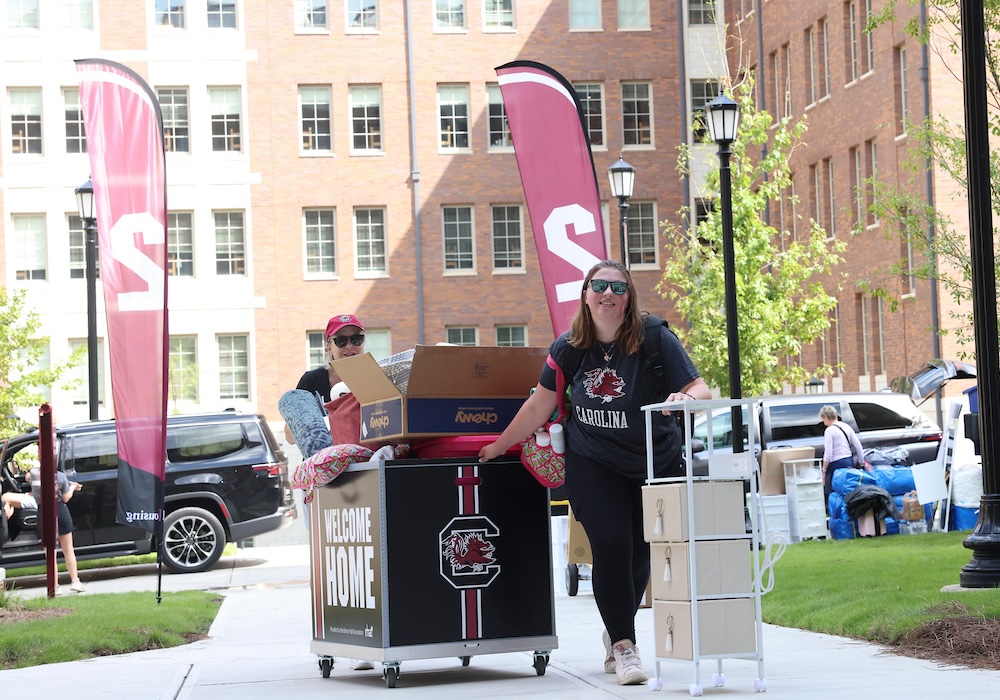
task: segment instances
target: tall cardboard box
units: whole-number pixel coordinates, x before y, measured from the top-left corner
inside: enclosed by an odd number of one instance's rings
[[[416,346],[406,387],[396,387],[369,353],[336,361],[336,370],[361,404],[361,443],[449,436],[499,434],[506,428],[537,383],[549,349],[540,347]]]
[[[800,447],[796,448],[781,448],[764,450],[761,454],[761,473],[762,477],[761,490],[761,495],[766,496],[785,494],[786,488],[783,463],[790,460],[815,459],[815,450],[811,447]]]
[[[744,535],[746,531],[743,501],[744,496],[742,480],[693,481],[695,531],[699,537],[708,537],[716,535]],[[687,483],[668,483],[642,486],[643,526],[646,542],[683,542],[689,540]]]

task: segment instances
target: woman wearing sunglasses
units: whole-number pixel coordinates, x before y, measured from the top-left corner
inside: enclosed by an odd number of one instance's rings
[[[642,535],[641,488],[646,478],[645,423],[640,406],[664,400],[711,399],[711,393],[676,336],[662,324],[647,332],[659,334],[665,378],[658,388],[648,377],[644,353],[644,319],[629,270],[617,262],[608,260],[596,264],[585,277],[579,306],[569,330],[554,341],[549,353],[566,376],[566,384],[571,388],[572,410],[566,427],[565,486],[572,510],[585,529],[593,552],[593,588],[604,625],[605,672],[616,674],[619,685],[640,684],[647,680],[635,644],[635,616],[650,575],[649,548]],[[535,390],[497,441],[481,449],[480,462],[492,459],[524,439],[547,421],[557,407],[555,370],[545,364]],[[659,474],[674,476],[681,471],[681,432],[675,417],[653,415],[654,457]]]
[[[330,318],[325,333],[325,348],[330,358],[326,366],[307,371],[301,377],[295,388],[305,390],[320,395],[324,404],[331,402],[331,388],[341,381],[334,367],[335,361],[347,357],[363,354],[365,340],[364,327],[354,314],[341,314]],[[294,444],[294,438],[286,425],[285,433],[287,442]]]

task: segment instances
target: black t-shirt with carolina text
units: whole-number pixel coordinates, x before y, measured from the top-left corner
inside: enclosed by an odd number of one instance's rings
[[[322,398],[323,403],[328,403],[331,399],[331,388],[329,377],[329,371],[327,365],[305,372],[301,377],[295,389],[307,390],[314,394],[318,393]]]
[[[575,453],[585,455],[629,477],[643,478],[647,477],[645,418],[640,406],[664,400],[669,393],[680,391],[700,375],[677,337],[664,326],[646,332],[660,332],[665,379],[655,382],[646,368],[642,349],[634,355],[625,355],[616,344],[608,362],[603,359],[604,351],[596,347],[583,350],[582,362],[572,378],[567,372],[573,359],[580,351],[569,346],[565,332],[550,345],[550,354],[566,375],[571,389],[572,411],[566,427],[568,444]],[[679,476],[681,433],[676,418],[652,412],[654,463],[656,476]],[[539,381],[542,386],[555,391],[556,372],[546,364],[543,368]]]

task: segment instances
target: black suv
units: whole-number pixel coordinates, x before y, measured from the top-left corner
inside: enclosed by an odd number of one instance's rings
[[[164,566],[177,573],[204,571],[216,563],[226,545],[289,525],[296,516],[285,457],[263,416],[226,411],[218,413],[168,417],[166,443],[164,550]],[[99,421],[57,427],[55,434],[56,468],[83,486],[68,503],[75,524],[74,545],[78,560],[147,553],[156,549],[149,532],[115,522],[118,460],[114,421]],[[10,538],[0,549],[0,562],[8,568],[45,564],[35,509],[19,508],[9,524]],[[38,432],[34,431],[0,442],[0,477],[3,491],[30,492],[25,472],[37,460]]]

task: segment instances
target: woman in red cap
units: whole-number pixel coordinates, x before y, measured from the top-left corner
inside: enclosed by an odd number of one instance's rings
[[[331,400],[331,388],[341,381],[334,367],[337,360],[365,353],[365,342],[364,327],[354,314],[341,314],[333,317],[328,322],[325,333],[325,347],[330,359],[326,366],[307,371],[301,377],[295,388],[318,394],[324,404]],[[288,442],[294,445],[294,439],[287,425],[284,431]]]

